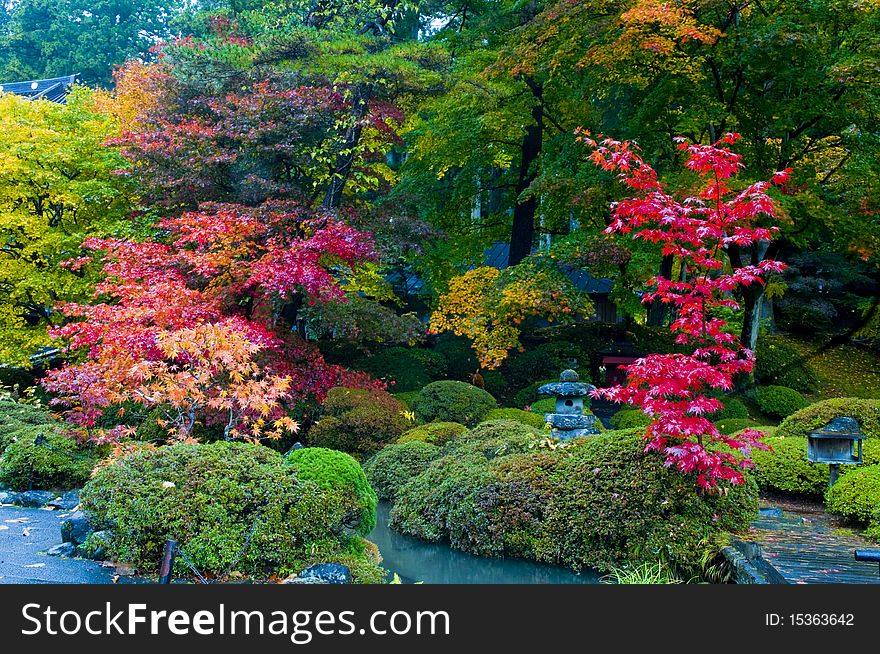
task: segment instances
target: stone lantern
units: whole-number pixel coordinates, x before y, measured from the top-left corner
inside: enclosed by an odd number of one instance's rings
[[[595,434],[599,432],[595,425],[596,417],[592,415],[583,415],[584,399],[596,388],[590,384],[580,382],[577,372],[571,369],[566,369],[560,376],[560,381],[543,385],[538,388],[538,394],[556,396],[556,413],[545,413],[545,421],[551,424],[553,436],[563,441],[567,441],[576,437]]]
[[[833,485],[838,480],[840,464],[856,465],[862,462],[862,442],[866,437],[860,429],[858,422],[853,417],[840,417],[833,420],[820,430],[808,432],[807,457],[811,463],[829,463],[830,473],[829,485]]]

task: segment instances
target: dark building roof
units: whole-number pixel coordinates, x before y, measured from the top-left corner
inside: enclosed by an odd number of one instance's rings
[[[577,289],[588,294],[609,294],[613,286],[613,280],[609,278],[596,278],[586,271],[567,265],[561,265],[560,268],[569,278]],[[496,242],[484,252],[484,265],[493,267],[503,270],[508,266],[510,247],[508,242]]]
[[[76,82],[78,75],[74,74],[68,76],[50,79],[5,83],[0,83],[0,92],[11,93],[35,100],[42,99],[58,103],[64,103],[71,88]]]

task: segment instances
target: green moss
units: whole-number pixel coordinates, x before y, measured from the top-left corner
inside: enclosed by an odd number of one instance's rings
[[[457,422],[468,426],[472,426],[482,421],[490,411],[497,406],[493,397],[485,391],[467,383],[447,380],[434,382],[424,387],[413,404],[413,409],[420,420],[424,422],[442,421],[449,422]]]
[[[768,415],[780,418],[785,418],[806,407],[808,403],[802,394],[795,390],[786,387],[770,385],[758,388],[756,392],[756,400],[761,410]]]
[[[512,408],[501,408],[494,409],[487,414],[486,420],[514,420],[543,431],[545,422],[543,414]]]
[[[545,398],[543,399],[537,400],[528,405],[530,411],[537,414],[551,413],[555,412],[556,404],[555,398]]]
[[[722,434],[729,435],[750,428],[758,428],[762,426],[756,421],[747,418],[745,419],[731,419],[716,421],[715,424],[718,429]]]
[[[11,433],[12,441],[0,458],[0,482],[16,490],[26,490],[31,488],[52,489],[62,489],[79,488],[87,481],[97,463],[109,454],[109,448],[90,445],[80,446],[72,439],[61,435],[59,426],[47,425],[25,426]]]
[[[454,422],[434,422],[424,424],[409,430],[400,436],[397,442],[402,443],[414,441],[420,441],[436,445],[442,445],[468,431],[465,426]]]
[[[349,523],[360,535],[366,535],[376,526],[376,509],[378,501],[376,493],[371,487],[361,466],[353,457],[340,451],[322,448],[302,448],[292,452],[285,457],[285,462],[294,467],[300,479],[313,481],[323,488],[340,493],[348,500],[354,509],[355,520]]]
[[[629,429],[640,427],[645,427],[651,422],[652,418],[638,409],[621,409],[611,417],[610,421],[612,428],[616,430]]]
[[[400,487],[425,470],[431,462],[442,455],[442,450],[437,446],[421,441],[411,441],[409,442],[389,445],[368,460],[364,465],[365,472],[372,486],[380,499],[394,499]]]
[[[749,419],[749,410],[742,401],[734,397],[720,397],[719,399],[722,403],[723,407],[718,411],[708,416],[713,422],[737,419]]]
[[[350,515],[350,503],[344,494],[298,477],[291,466],[285,465],[281,455],[266,447],[245,443],[220,442],[204,445],[179,443],[129,454],[100,469],[82,491],[82,506],[93,523],[100,528],[113,529],[112,555],[147,572],[157,568],[165,539],[175,538],[199,570],[212,574],[236,571],[261,577],[281,572],[298,570],[311,563],[332,561],[352,556],[358,557],[366,567],[377,567],[367,559],[361,539],[350,536],[344,528]],[[178,561],[180,573],[186,571],[182,561]]]
[[[880,438],[880,400],[873,400],[857,398],[834,398],[815,403],[787,417],[779,426],[777,435],[783,437],[806,436],[809,431],[816,430],[824,426],[837,417],[846,416],[855,418],[860,425],[863,432],[870,438]]]
[[[783,338],[764,335],[759,339],[756,354],[756,363],[754,371],[755,379],[760,383],[787,387],[802,392],[811,392],[816,390],[818,386],[818,380],[814,370],[807,362],[799,348],[793,345]]]

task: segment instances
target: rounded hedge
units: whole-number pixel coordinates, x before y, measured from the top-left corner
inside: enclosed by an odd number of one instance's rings
[[[404,392],[418,390],[432,381],[442,377],[446,374],[446,360],[442,354],[429,349],[419,348],[393,347],[381,350],[372,356],[361,358],[352,363],[351,368],[365,371],[375,378],[386,380],[394,391]]]
[[[100,460],[109,454],[109,446],[79,445],[71,438],[61,435],[55,425],[23,426],[9,434],[12,440],[0,458],[0,482],[14,490],[43,489],[69,489],[81,487],[89,478],[93,470]]]
[[[868,535],[876,539],[880,539],[880,465],[870,465],[853,470],[840,478],[825,494],[826,505],[829,510],[850,519],[869,524]]]
[[[742,419],[749,419],[749,412],[745,404],[740,400],[734,397],[720,397],[719,400],[723,405],[720,410],[708,416],[713,422],[725,420]]]
[[[513,453],[528,451],[536,447],[541,440],[548,438],[548,434],[518,421],[503,419],[483,422],[469,432],[447,443],[445,451],[463,455],[477,453],[488,459]]]
[[[422,389],[419,395],[413,402],[413,409],[420,420],[424,422],[442,421],[447,422],[457,422],[471,427],[484,420],[487,414],[496,407],[495,399],[486,391],[464,382],[446,380],[431,383]]]
[[[531,412],[541,415],[545,413],[554,413],[556,408],[556,398],[548,397],[535,401],[528,405]]]
[[[298,478],[315,482],[323,488],[341,493],[355,509],[353,516],[354,520],[349,523],[356,532],[365,536],[376,526],[376,511],[378,499],[358,461],[344,452],[323,448],[302,448],[291,452],[285,457],[285,461],[296,469]]]
[[[876,400],[857,398],[834,398],[815,403],[789,416],[778,426],[777,435],[786,437],[799,436],[805,437],[808,432],[822,428],[835,418],[845,416],[852,417],[857,420],[862,430],[868,438],[880,438],[880,400]]]
[[[389,445],[368,460],[364,465],[366,475],[379,498],[393,500],[396,496],[400,487],[416,476],[422,473],[429,465],[433,461],[442,455],[442,450],[437,446],[421,441],[408,441],[410,442]]]
[[[756,392],[756,400],[760,409],[766,414],[780,418],[785,418],[806,407],[808,403],[801,393],[793,389],[780,386],[768,385],[770,386],[759,387]]]
[[[525,408],[526,406],[531,407],[536,403],[542,401],[542,399],[551,399],[555,403],[555,398],[547,398],[538,394],[538,388],[545,384],[559,382],[558,377],[537,381],[527,386],[516,393],[513,400],[513,404],[517,407]],[[589,398],[585,398],[585,405],[589,405]]]
[[[730,419],[715,421],[715,425],[722,434],[729,435],[743,430],[749,428],[757,429],[763,425],[749,418],[743,419]]]
[[[323,405],[324,415],[308,432],[308,441],[311,446],[340,450],[360,458],[370,455],[398,438],[410,426],[404,415],[406,407],[387,392],[375,389],[354,389],[338,387],[329,390]]]
[[[501,408],[494,409],[487,414],[486,421],[499,420],[514,420],[543,431],[546,423],[543,414],[512,408]]]
[[[650,424],[652,420],[651,416],[647,415],[639,409],[621,409],[610,418],[610,422],[612,429],[617,430],[631,429],[635,428],[646,427]]]
[[[196,567],[209,575],[236,571],[251,575],[289,574],[316,562],[353,561],[358,575],[375,581],[382,573],[366,555],[363,540],[350,536],[344,528],[352,507],[344,494],[298,478],[294,469],[286,464],[280,454],[266,447],[245,443],[219,442],[204,445],[184,443],[144,449],[122,457],[98,470],[82,491],[82,506],[94,527],[112,530],[110,554],[145,571],[156,570],[166,539],[176,539]],[[181,573],[186,569],[178,559]]]
[[[442,445],[468,431],[464,425],[454,422],[432,422],[416,427],[405,432],[398,438],[397,443],[404,443],[414,441],[420,441],[436,445]]]
[[[687,576],[699,572],[705,551],[715,551],[725,531],[746,530],[757,510],[757,489],[752,482],[717,495],[700,495],[694,480],[666,467],[662,455],[646,453],[639,429],[613,432],[574,440],[568,447],[554,450],[537,447],[501,453],[459,449],[430,463],[425,470],[400,487],[391,514],[392,528],[430,541],[448,540],[454,548],[486,556],[515,556],[568,565],[576,569],[595,568],[606,570],[626,562],[666,562]]]
[[[57,424],[53,417],[45,410],[34,406],[9,400],[0,400],[0,455],[13,441],[13,434],[23,427],[39,425],[52,425]]]

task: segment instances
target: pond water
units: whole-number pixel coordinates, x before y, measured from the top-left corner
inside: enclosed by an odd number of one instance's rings
[[[506,559],[486,558],[454,550],[444,543],[431,543],[395,532],[388,527],[390,503],[380,502],[377,513],[377,526],[367,538],[378,546],[383,558],[382,566],[399,576],[404,583],[423,582],[427,584],[596,584],[600,575],[592,572],[576,573],[567,568],[541,564],[519,559]]]

